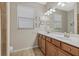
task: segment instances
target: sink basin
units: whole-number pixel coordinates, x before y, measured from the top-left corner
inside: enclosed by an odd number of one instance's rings
[[[75,43],[79,43],[79,39],[76,37],[71,37],[67,38],[69,37],[64,37],[64,34],[59,34],[55,33],[51,34],[53,33],[48,33],[52,36],[54,36],[66,41],[69,41]]]
[[[64,35],[53,35],[59,37],[64,37]]]
[[[79,42],[79,38],[75,37],[70,37],[68,38],[63,36],[65,35],[62,35],[52,34],[55,36],[62,39],[74,42],[78,43]]]
[[[70,37],[69,39],[73,42],[79,43],[79,39],[75,37]]]
[[[60,35],[56,35],[56,37],[66,40],[76,43],[79,43],[79,39],[75,37],[70,37],[68,38]]]

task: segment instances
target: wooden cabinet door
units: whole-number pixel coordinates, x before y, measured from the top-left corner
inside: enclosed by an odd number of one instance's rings
[[[56,56],[57,54],[57,52],[55,51],[57,51],[55,46],[49,42],[47,40],[46,43],[46,55],[49,56]]]
[[[45,49],[45,39],[42,39],[42,43],[40,44],[42,44],[42,48]]]
[[[39,33],[38,36],[39,34],[38,39],[38,45],[40,49],[41,47],[41,43],[42,43],[41,39],[41,35]]]
[[[42,52],[45,54],[45,38],[44,40],[43,35],[40,34],[38,40],[38,45]]]
[[[57,55],[60,56],[71,56],[71,55],[64,51],[58,48],[57,51]]]
[[[73,55],[78,56],[79,54],[79,49],[70,45],[64,43],[60,44],[62,45],[62,49],[72,54]]]
[[[43,53],[45,54],[45,39],[42,39],[41,42],[41,48]]]

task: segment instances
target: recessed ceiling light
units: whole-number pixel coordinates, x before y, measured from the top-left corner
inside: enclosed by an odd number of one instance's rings
[[[60,6],[62,3],[60,2],[56,5]]]
[[[67,4],[60,2],[56,5],[63,7]]]
[[[62,3],[61,6],[62,7],[63,7],[67,4]]]
[[[51,9],[50,10],[50,14],[52,12],[56,12],[55,8]]]

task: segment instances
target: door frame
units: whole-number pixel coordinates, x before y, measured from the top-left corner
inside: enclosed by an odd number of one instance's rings
[[[7,34],[6,32],[7,36],[7,56],[10,56],[10,2],[7,2],[6,4],[7,10],[6,8],[7,16]]]

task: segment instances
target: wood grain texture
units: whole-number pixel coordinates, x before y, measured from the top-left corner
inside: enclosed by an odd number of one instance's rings
[[[45,54],[44,55],[46,55],[46,56],[79,56],[79,48],[76,47],[72,45],[66,43],[55,39],[53,38],[51,38],[44,35],[43,35],[40,34],[40,36],[38,36],[40,39],[38,41],[39,44],[38,45],[42,51],[45,51]],[[44,48],[43,50],[42,48]],[[41,36],[41,37],[40,36]],[[45,39],[44,39],[45,38]],[[51,39],[52,39],[52,40]],[[44,41],[45,40],[45,41]]]
[[[6,3],[4,2],[0,2],[1,15],[1,54],[2,56],[6,56],[7,52],[6,54],[7,49],[6,51],[7,47],[7,38],[6,40],[7,36],[6,38],[7,33],[6,35],[7,29],[7,24],[6,11]]]
[[[55,46],[50,43],[51,42],[46,41],[46,56],[56,56],[57,54],[57,50]]]
[[[71,55],[64,51],[58,48],[57,49],[57,56],[71,56]]]
[[[52,38],[52,44],[56,45],[58,47],[62,46],[60,45],[60,41],[56,41],[58,40]]]

